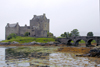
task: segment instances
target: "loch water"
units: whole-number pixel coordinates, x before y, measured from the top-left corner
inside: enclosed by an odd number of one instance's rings
[[[100,58],[88,57],[76,57],[74,53],[69,53],[65,52],[67,53],[55,52],[52,53],[48,52],[44,53],[40,52],[36,53],[37,52],[33,52],[32,54],[29,55],[31,56],[24,54],[24,53],[20,55],[16,54],[14,54],[14,56],[9,55],[13,53],[13,52],[9,54],[7,53],[8,51],[6,50],[11,48],[9,48],[1,47],[0,50],[0,67],[100,67]],[[26,56],[23,56],[24,55]]]

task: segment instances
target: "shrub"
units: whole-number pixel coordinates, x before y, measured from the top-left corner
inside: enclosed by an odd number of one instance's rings
[[[13,38],[16,38],[18,36],[14,33],[11,33],[7,38],[7,40],[9,40]]]
[[[24,36],[29,36],[31,34],[29,32],[25,32]]]

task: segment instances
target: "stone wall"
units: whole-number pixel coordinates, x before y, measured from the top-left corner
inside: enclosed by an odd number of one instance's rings
[[[5,29],[6,37],[5,35],[6,39],[8,35],[12,33],[14,33],[20,36],[24,36],[25,32],[29,32],[30,33],[30,37],[47,37],[47,32],[49,32],[49,19],[46,18],[45,14],[38,16],[34,15],[34,16],[30,21],[30,26],[24,25],[26,26],[22,26],[24,27],[18,25],[18,23],[14,25],[14,24],[9,25],[9,22],[7,25]],[[10,26],[11,26],[11,27],[10,28]]]
[[[19,30],[20,28],[18,24],[16,27],[9,27],[9,26],[5,28],[5,38],[8,38],[6,37],[12,33],[16,33],[14,34],[21,35],[19,34]]]

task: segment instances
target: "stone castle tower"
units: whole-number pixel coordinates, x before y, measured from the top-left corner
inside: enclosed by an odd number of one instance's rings
[[[31,34],[28,36],[33,37],[47,37],[47,32],[49,32],[49,19],[46,18],[45,14],[38,16],[34,15],[34,16],[30,21],[30,26],[24,25],[26,26],[20,26],[18,23],[14,24],[9,24],[8,22],[5,28],[5,36],[6,40],[8,35],[9,37],[9,34],[14,33],[18,35],[19,36],[24,36],[25,33],[28,32]]]

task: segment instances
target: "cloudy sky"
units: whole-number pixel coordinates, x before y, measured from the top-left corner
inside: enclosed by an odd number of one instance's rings
[[[80,33],[80,35],[84,36],[88,33],[87,32],[93,31],[95,36],[100,36],[100,30],[99,13],[99,0],[0,0],[0,32],[1,30],[0,35],[0,39],[5,39],[5,27],[7,23],[14,23],[19,22],[20,26],[24,26],[25,24],[29,25],[29,20],[32,19],[33,15],[43,15],[41,14],[45,13],[47,18],[50,19],[50,32],[52,32],[55,36],[59,36],[64,32],[69,32],[73,30],[74,29],[78,29]]]

